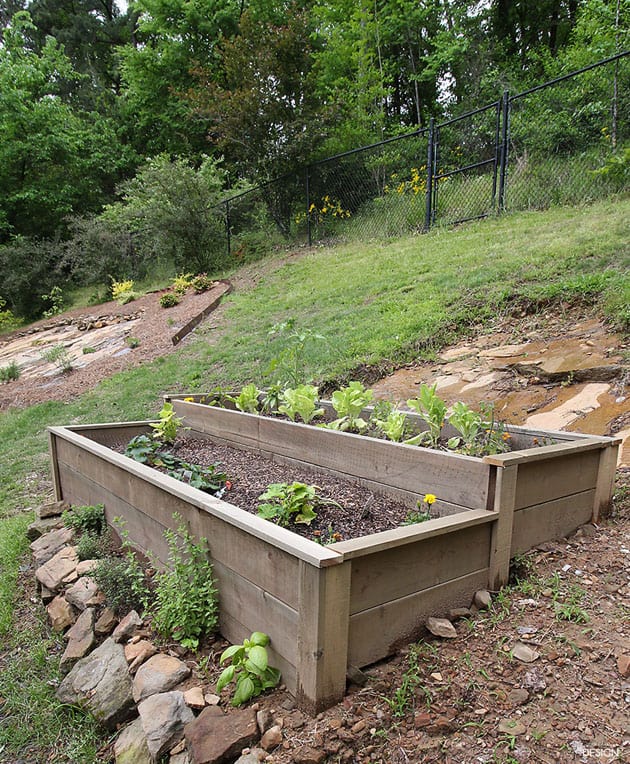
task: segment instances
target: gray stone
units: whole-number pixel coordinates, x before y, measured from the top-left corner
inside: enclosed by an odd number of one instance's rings
[[[183,693],[179,691],[172,691],[152,695],[138,704],[138,711],[146,737],[148,750],[156,760],[177,743],[182,737],[185,725],[194,720],[194,714],[184,701]]]
[[[542,693],[547,687],[547,683],[544,677],[535,669],[526,672],[522,680],[522,687],[534,693]]]
[[[189,667],[177,658],[160,653],[150,658],[139,668],[133,682],[133,698],[138,703],[156,693],[164,693],[171,689],[189,676],[191,672]]]
[[[427,629],[434,635],[443,638],[451,639],[457,637],[457,632],[452,624],[448,619],[429,617],[426,622]]]
[[[469,608],[463,607],[458,608],[454,608],[449,611],[448,619],[451,621],[455,621],[464,618],[468,618],[472,616],[472,612]]]
[[[112,608],[106,607],[101,614],[95,625],[95,632],[99,635],[105,635],[110,633],[116,624],[117,618]]]
[[[36,563],[40,566],[52,559],[62,548],[70,544],[74,536],[74,532],[72,529],[63,527],[49,532],[34,541],[30,544],[30,548],[34,556]]]
[[[59,529],[64,524],[60,517],[50,517],[48,518],[36,520],[28,526],[26,534],[29,541],[34,541],[53,530]]]
[[[522,688],[512,689],[508,694],[507,699],[509,703],[513,706],[519,706],[523,705],[527,703],[529,699],[529,693],[526,689]]]
[[[61,585],[65,577],[75,570],[78,563],[78,558],[75,547],[67,546],[61,549],[50,559],[37,569],[35,574],[38,581],[49,590],[56,591]]]
[[[49,502],[40,506],[37,512],[40,519],[44,519],[52,517],[58,517],[65,511],[71,509],[67,501],[59,501]]]
[[[142,620],[135,610],[131,610],[120,622],[113,632],[112,637],[116,642],[122,642],[129,638],[142,624]]]
[[[39,588],[40,592],[40,596],[43,603],[45,605],[49,604],[55,597],[56,593],[45,586],[40,584]]]
[[[126,727],[122,731],[114,745],[115,764],[154,764],[154,760],[148,749],[146,736],[142,724],[141,719],[137,718]]]
[[[87,608],[79,617],[76,622],[67,633],[66,636],[68,643],[61,659],[60,666],[62,673],[66,673],[76,661],[84,657],[91,650],[95,643],[94,626],[94,612],[93,608]]]
[[[513,657],[521,662],[528,663],[533,662],[539,658],[539,653],[531,647],[519,641],[515,645],[511,652]]]
[[[187,751],[183,751],[176,754],[170,756],[169,760],[169,764],[191,764],[189,756]]]
[[[272,715],[270,711],[266,709],[261,709],[256,712],[256,718],[258,727],[261,734],[262,735],[274,724]]]
[[[237,759],[233,764],[259,764],[265,760],[267,756],[267,752],[259,748],[255,748],[244,754]]]
[[[260,741],[260,745],[264,750],[269,751],[273,750],[281,744],[283,739],[281,727],[278,725],[274,725],[267,730],[263,735]]]
[[[347,681],[348,681],[356,686],[363,687],[368,683],[369,677],[366,673],[356,666],[350,665],[347,669],[346,677]]]
[[[102,604],[104,600],[104,595],[100,592],[96,583],[91,577],[83,576],[76,581],[65,593],[65,599],[79,610],[84,610],[88,607]]]
[[[239,756],[243,748],[251,746],[258,741],[260,735],[256,721],[255,712],[251,709],[238,710],[225,714],[218,706],[209,706],[203,710],[199,717],[185,726],[185,733],[192,764],[223,764],[230,761]]]
[[[63,632],[76,621],[76,617],[72,607],[63,596],[59,595],[54,598],[47,606],[47,613],[51,623],[51,628],[57,632]]]
[[[132,685],[122,647],[109,638],[89,655],[78,661],[61,683],[56,694],[58,699],[63,703],[82,706],[91,712],[99,722],[110,729],[115,728],[118,723],[125,721],[133,714],[135,709],[132,693]]]
[[[478,590],[474,595],[473,599],[473,603],[478,609],[483,610],[489,608],[492,600],[491,595],[488,591],[484,589],[485,590]]]

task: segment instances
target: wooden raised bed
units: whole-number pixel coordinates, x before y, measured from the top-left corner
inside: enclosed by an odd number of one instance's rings
[[[166,561],[165,528],[174,528],[173,512],[182,515],[192,534],[208,538],[220,595],[220,631],[229,641],[240,642],[255,629],[270,635],[272,659],[302,708],[314,713],[342,699],[348,665],[362,667],[393,653],[397,647],[419,636],[426,618],[469,603],[472,593],[482,587],[497,588],[507,581],[510,557],[548,539],[566,535],[588,520],[595,520],[610,506],[618,440],[565,433],[539,433],[513,428],[513,439],[521,449],[537,438],[553,439],[554,444],[481,459],[398,444],[204,405],[172,397],[175,408],[192,434],[270,456],[280,462],[311,466],[350,478],[392,497],[415,499],[426,492],[437,494],[443,517],[324,547],[112,451],[108,445],[149,430],[148,422],[49,428],[55,495],[72,503],[103,503],[108,520],[123,517],[133,545]]]

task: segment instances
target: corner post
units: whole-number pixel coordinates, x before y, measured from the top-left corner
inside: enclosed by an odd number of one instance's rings
[[[61,487],[57,455],[57,444],[55,435],[49,428],[48,433],[49,452],[51,467],[51,472],[55,501],[61,501],[63,498]]]
[[[341,700],[345,692],[348,652],[351,562],[318,568],[301,560],[299,566],[297,689],[296,694],[298,705],[309,713],[316,714]]]
[[[614,489],[615,476],[619,447],[620,447],[618,442],[613,441],[613,443],[601,449],[600,454],[596,487],[591,522],[596,523],[603,517],[607,516],[610,511]]]
[[[504,467],[494,467],[497,471],[494,504],[494,510],[499,512],[498,518],[494,525],[492,536],[489,566],[489,589],[496,591],[508,582],[515,506],[518,465],[511,465]]]

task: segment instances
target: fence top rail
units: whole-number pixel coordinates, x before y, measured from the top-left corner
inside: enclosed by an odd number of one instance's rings
[[[458,116],[437,124],[436,127],[439,129],[469,118],[476,115],[490,110],[499,108],[501,101],[500,99],[485,106],[470,111]]]
[[[420,128],[416,130],[402,135],[394,136],[390,138],[343,152],[323,159],[311,162],[309,168],[342,158],[385,145],[401,140],[410,138],[416,136],[422,135],[428,132],[428,128]]]
[[[626,50],[608,58],[599,61],[590,65],[563,75],[517,94],[510,96],[509,100],[512,101],[522,98],[533,93],[554,85],[560,82],[567,80],[591,70],[615,61],[630,55],[630,50]]]

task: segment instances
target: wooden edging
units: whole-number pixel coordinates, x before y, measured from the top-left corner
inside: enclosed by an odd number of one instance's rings
[[[139,479],[152,483],[196,507],[206,511],[231,525],[248,532],[257,538],[274,546],[317,568],[340,564],[344,561],[343,555],[302,537],[226,502],[206,494],[152,468],[137,462],[106,447],[86,437],[80,432],[97,431],[102,425],[91,426],[78,426],[76,433],[74,427],[51,427],[47,429],[52,437],[61,438],[110,463],[122,468]],[[126,428],[125,424],[117,424],[109,423],[104,429],[117,427],[122,430]],[[132,427],[148,423],[136,422],[128,426]]]
[[[568,442],[543,446],[500,454],[484,456],[482,461],[487,464],[503,468],[524,463],[530,463],[547,459],[551,456],[564,456],[576,453],[616,446],[622,441],[618,438],[599,437],[587,436],[576,442]]]
[[[172,336],[172,344],[176,345],[188,334],[210,313],[219,305],[223,297],[231,292],[233,288],[231,283],[226,280],[218,280],[218,283],[223,284],[226,288],[215,298],[198,314],[189,321]]]

